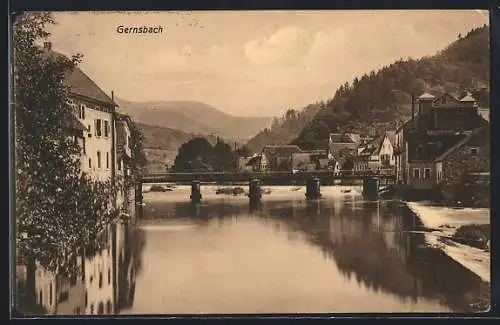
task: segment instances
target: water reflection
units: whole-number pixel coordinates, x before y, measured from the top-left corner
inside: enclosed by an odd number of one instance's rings
[[[257,263],[266,263],[264,252],[253,252],[241,249],[238,239],[229,238],[231,233],[238,233],[245,237],[257,236],[252,229],[259,223],[275,231],[276,237],[271,237],[262,233],[258,235],[260,241],[264,241],[272,248],[280,234],[285,234],[292,247],[307,245],[320,253],[325,258],[325,264],[317,270],[319,278],[326,271],[346,279],[347,287],[331,287],[334,291],[339,290],[338,294],[349,296],[353,292],[363,298],[364,292],[395,298],[391,311],[410,311],[420,309],[414,306],[425,303],[428,307],[427,311],[448,310],[459,312],[478,311],[477,302],[490,299],[488,284],[441,252],[425,246],[424,234],[414,232],[421,223],[403,204],[396,201],[365,201],[354,194],[316,200],[264,200],[250,204],[247,200],[205,199],[196,209],[196,217],[207,220],[206,225],[230,228],[224,232],[208,229],[202,236],[203,240],[211,241],[212,236],[228,236],[227,246],[220,246],[218,254],[238,254]],[[144,223],[156,218],[177,220],[187,218],[190,214],[185,202],[157,202],[150,206],[150,212],[145,214]],[[358,301],[353,300],[351,306],[340,310],[344,312],[359,311]],[[302,258],[289,253],[285,262],[295,266],[293,259]],[[377,311],[378,307],[366,302],[368,311]],[[304,298],[292,296],[286,299],[298,302]],[[254,277],[272,277],[267,272]],[[279,275],[284,278],[291,276],[291,272]],[[327,261],[332,261],[335,268],[331,266]],[[255,278],[249,278],[250,283]],[[329,299],[326,294],[325,301]]]
[[[328,203],[323,201],[321,203],[295,204],[288,206],[268,204],[265,214],[269,218],[274,218],[277,223],[286,224],[288,232],[304,232],[309,243],[316,246],[335,263],[340,273],[349,279],[354,277],[358,283],[375,292],[384,292],[393,294],[403,301],[411,300],[416,302],[418,298],[434,298],[455,311],[475,311],[477,303],[488,295],[488,285],[482,281],[474,274],[439,251],[425,246],[424,234],[411,232],[416,225],[415,217],[405,206],[397,202],[383,201],[378,202],[357,200],[353,197]]]
[[[226,198],[204,195],[202,202],[193,205],[190,201],[146,200],[143,218],[134,225],[128,223],[118,224],[110,235],[110,246],[96,254],[81,259],[83,274],[73,278],[54,277],[40,270],[36,271],[36,301],[50,314],[216,313],[329,312],[384,312],[447,311],[466,312],[478,310],[476,302],[489,299],[489,286],[472,273],[439,251],[426,247],[423,234],[414,231],[420,222],[404,205],[396,201],[365,201],[357,195],[326,196],[319,200],[288,198],[284,196],[249,203],[247,198]]]
[[[121,221],[112,226],[108,234],[108,242],[106,246],[94,254],[80,255],[77,259],[80,271],[76,274],[68,276],[47,271],[37,265],[27,276],[33,279],[33,292],[24,293],[28,298],[34,298],[32,303],[19,302],[18,311],[23,314],[91,315],[118,314],[121,309],[131,307],[134,301],[136,275],[142,272],[142,262],[141,255],[145,245],[145,237],[143,231],[130,225],[128,221]]]

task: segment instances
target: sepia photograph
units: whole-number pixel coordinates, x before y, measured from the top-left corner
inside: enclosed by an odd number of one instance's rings
[[[12,175],[12,239],[11,310],[18,317],[125,315],[255,315],[377,313],[417,314],[422,313],[486,313],[491,309],[490,142],[490,13],[486,10],[405,10],[131,11],[83,11],[23,12],[12,16],[10,42],[10,92]]]

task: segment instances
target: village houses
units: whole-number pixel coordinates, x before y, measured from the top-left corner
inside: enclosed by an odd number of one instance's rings
[[[116,113],[117,104],[101,88],[79,68],[76,67],[65,75],[64,83],[70,88],[69,102],[74,114],[65,125],[69,135],[81,146],[81,170],[95,180],[116,182],[131,176],[131,119],[126,115]],[[120,237],[122,222],[111,226],[102,235],[108,243],[106,247],[90,257],[85,254],[77,258],[77,264],[82,267],[82,276],[73,277],[69,280],[38,267],[35,273],[35,287],[37,291],[37,303],[50,313],[67,314],[109,314],[115,312],[117,297],[118,253],[123,250],[123,236]],[[130,216],[134,215],[135,202],[130,188],[122,188],[113,204]],[[52,50],[51,42],[45,42],[43,48],[45,57],[58,56],[62,55]]]
[[[260,161],[260,171],[286,171],[292,169],[292,154],[301,152],[301,149],[296,145],[268,145],[263,148]]]
[[[433,191],[438,190],[446,198],[451,200],[454,192],[453,188],[460,187],[465,179],[469,179],[474,175],[489,175],[489,141],[488,122],[479,114],[476,101],[470,93],[460,100],[447,93],[436,98],[432,94],[424,93],[417,99],[418,113],[412,104],[412,118],[396,129],[396,143],[395,156],[397,182],[408,186],[409,189],[419,191]],[[483,164],[478,164],[478,159],[482,159]]]
[[[360,145],[354,160],[354,172],[379,172],[392,173],[394,169],[395,165],[394,147],[395,143],[395,132],[387,131],[382,135],[370,141],[368,141],[364,144]]]

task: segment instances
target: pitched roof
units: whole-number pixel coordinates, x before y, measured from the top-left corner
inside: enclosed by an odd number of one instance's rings
[[[261,156],[259,155],[251,157],[248,161],[247,160],[246,166],[250,166],[254,164],[259,163],[261,159]]]
[[[489,121],[489,109],[487,108],[479,108],[478,111],[479,115],[486,121]]]
[[[301,151],[301,149],[296,145],[266,145],[263,149],[262,154],[266,155],[266,156],[270,155],[285,156],[290,156],[291,158],[292,153],[302,152]]]
[[[428,93],[425,93],[421,95],[417,98],[420,99],[433,99],[436,97]]]
[[[351,133],[330,133],[329,138],[331,143],[359,143],[361,138],[359,134]]]
[[[117,107],[118,106],[99,86],[78,67],[74,67],[71,71],[67,71],[65,74],[64,84],[70,87],[70,91],[74,94],[82,96],[105,104],[110,105]],[[44,49],[42,54],[46,57],[49,58],[66,57],[62,54],[52,50],[48,50]]]
[[[475,102],[475,100],[470,93],[468,94],[464,97],[461,99],[459,100],[462,102]]]
[[[385,133],[389,139],[390,143],[391,141],[392,146],[395,146],[396,144],[396,136],[395,131],[386,131]]]
[[[442,154],[436,158],[435,158],[434,162],[439,162],[443,160],[448,156],[464,145],[468,142],[477,134],[483,131],[487,131],[485,127],[481,127],[476,129],[471,132],[465,137],[447,150]]]
[[[117,115],[117,119],[123,121],[125,121],[129,127],[129,128],[135,123],[131,120],[133,119],[128,114],[118,113]]]

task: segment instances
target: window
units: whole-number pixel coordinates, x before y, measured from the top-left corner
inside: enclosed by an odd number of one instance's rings
[[[421,158],[423,149],[421,147],[417,147],[416,150],[416,157],[417,159]]]
[[[92,162],[90,157],[88,161],[89,165],[89,168],[92,168]]]
[[[475,156],[477,156],[478,152],[478,148],[470,148],[469,153],[470,151],[470,155]]]
[[[96,119],[95,122],[96,136],[100,137],[102,135],[101,124],[101,119]]]
[[[106,155],[106,168],[109,169],[109,152],[107,152]]]
[[[49,305],[52,305],[52,300],[53,300],[52,296],[53,286],[52,288],[52,283],[50,283],[49,294]]]
[[[413,171],[413,177],[415,180],[420,179],[420,169],[418,168],[414,168]]]
[[[106,121],[104,121],[104,136],[107,137],[108,137],[109,133],[109,123],[106,119]]]
[[[79,306],[75,308],[74,314],[79,315],[80,315],[81,311]]]
[[[69,297],[69,293],[68,291],[64,291],[59,294],[58,301],[59,303],[67,301]]]
[[[121,164],[122,166],[121,159],[118,159],[117,168],[119,170],[121,170]]]
[[[81,119],[85,119],[85,107],[84,105],[80,105],[79,114],[79,118]]]
[[[82,145],[82,149],[84,154],[86,154],[86,145],[85,138],[83,138]]]
[[[99,288],[102,288],[103,283],[103,279],[102,272],[100,272],[99,275]]]
[[[100,170],[101,166],[101,152],[99,151],[97,151],[97,168],[99,168]]]
[[[85,307],[89,306],[88,305],[88,293],[89,292],[85,291],[85,302],[84,300],[85,304]]]
[[[424,168],[424,179],[426,180],[430,180],[431,176],[431,169],[429,168]]]
[[[42,305],[43,305],[43,293],[41,289],[39,292],[39,304]]]
[[[110,300],[108,300],[107,303],[107,313],[110,314],[112,313],[112,304]]]
[[[90,314],[94,314],[94,306],[92,303],[90,306]]]

